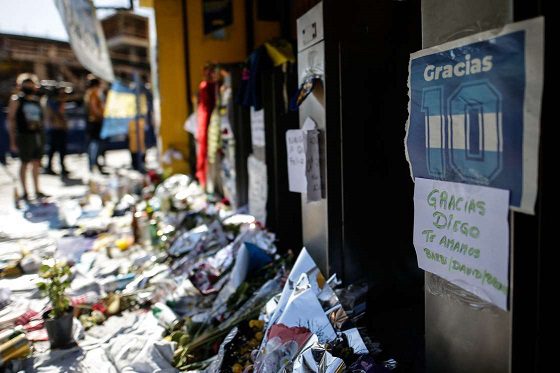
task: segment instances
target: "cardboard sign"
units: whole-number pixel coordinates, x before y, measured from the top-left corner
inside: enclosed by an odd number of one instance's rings
[[[426,178],[489,186],[510,191],[510,205],[512,209],[533,214],[537,191],[538,159],[540,116],[543,80],[544,21],[541,17],[470,36],[411,54],[409,73],[409,120],[407,124],[406,150],[413,178]]]
[[[417,178],[415,183],[414,202],[414,241],[419,267],[441,277],[506,310],[509,285],[508,268],[509,268],[508,211],[509,191],[500,189]]]

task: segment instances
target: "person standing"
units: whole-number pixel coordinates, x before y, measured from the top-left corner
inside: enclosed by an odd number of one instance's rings
[[[93,171],[95,165],[102,174],[106,174],[99,162],[99,157],[103,150],[103,142],[100,136],[103,121],[104,111],[103,93],[101,87],[101,81],[93,76],[88,76],[88,88],[85,93],[84,102],[86,109],[87,121],[87,125],[86,129],[88,138],[88,147],[89,167],[91,173]]]
[[[61,172],[61,177],[64,178],[68,173],[65,167],[64,160],[66,154],[67,132],[67,122],[64,113],[64,107],[66,95],[63,87],[58,87],[53,94],[46,99],[44,103],[44,110],[45,120],[47,127],[47,137],[49,142],[48,163],[44,171],[48,174],[57,175],[52,168],[52,162],[55,152],[59,152],[59,157]]]
[[[215,66],[208,62],[204,67],[203,72],[203,81],[200,83],[199,88],[197,110],[197,118],[198,122],[196,139],[197,144],[196,177],[204,191],[206,189],[208,165],[207,159],[208,147],[208,128],[213,110],[214,110],[216,99]]]
[[[41,192],[39,185],[40,162],[43,155],[44,147],[44,132],[42,111],[39,98],[36,93],[39,87],[38,79],[34,74],[24,73],[17,76],[17,87],[19,92],[11,98],[8,109],[8,122],[10,138],[10,148],[12,152],[18,153],[21,163],[19,174],[23,192],[22,198],[28,202],[29,196],[26,182],[28,165],[31,164],[33,181],[36,198],[43,198],[48,196]]]

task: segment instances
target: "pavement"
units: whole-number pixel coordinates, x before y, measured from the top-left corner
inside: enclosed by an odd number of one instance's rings
[[[91,175],[88,169],[88,160],[86,154],[73,154],[66,156],[65,162],[66,167],[70,174],[64,181],[59,177],[61,176],[41,174],[39,181],[42,192],[48,194],[56,199],[64,197],[79,196],[84,194],[87,189],[87,183]],[[18,192],[21,196],[22,190],[18,179],[19,165],[19,159],[8,158],[6,166],[0,166],[0,215],[5,215],[15,209],[14,196],[14,186],[17,185]],[[110,174],[123,169],[132,169],[130,154],[127,150],[114,150],[106,152],[106,165],[105,169]],[[147,157],[147,167],[151,168],[157,165],[156,155],[158,150],[153,148],[148,150]],[[29,170],[28,181],[28,190],[32,197],[34,193],[31,174]],[[57,155],[55,155],[53,167],[56,173],[60,172]],[[46,164],[46,159],[43,159],[43,165]]]

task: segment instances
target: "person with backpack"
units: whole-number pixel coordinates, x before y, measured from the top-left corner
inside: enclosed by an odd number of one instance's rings
[[[22,200],[29,201],[29,195],[26,182],[28,166],[31,165],[34,188],[36,198],[42,198],[49,197],[40,190],[39,182],[40,164],[44,149],[44,142],[45,136],[43,122],[43,115],[42,110],[37,92],[39,87],[39,82],[37,78],[34,74],[24,73],[17,76],[17,85],[18,93],[12,96],[8,108],[8,123],[10,138],[10,148],[13,153],[17,153],[21,161],[19,175],[23,191]]]

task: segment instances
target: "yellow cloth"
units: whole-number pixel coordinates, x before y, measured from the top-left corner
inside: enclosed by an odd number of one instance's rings
[[[129,148],[132,153],[136,153],[137,151],[136,123],[134,119],[129,122]],[[145,154],[145,129],[144,131],[145,124],[144,119],[140,117],[138,126],[140,129],[140,140],[141,152]]]
[[[274,66],[278,66],[288,62],[295,63],[295,57],[291,43],[287,41],[282,39],[271,41],[265,42],[265,46],[270,58],[272,59]]]

